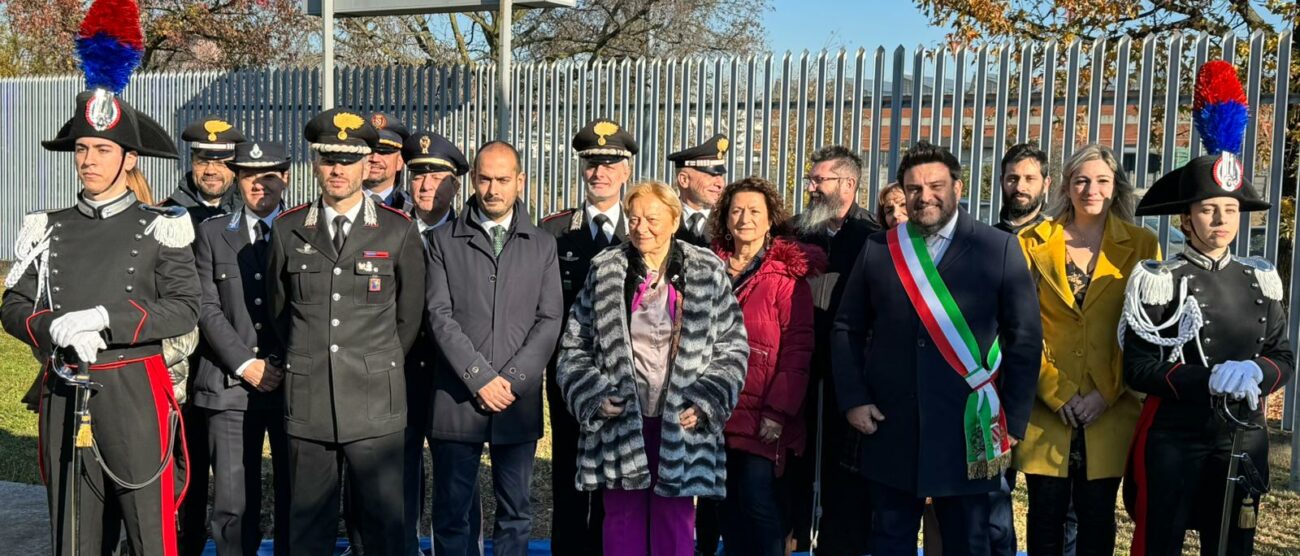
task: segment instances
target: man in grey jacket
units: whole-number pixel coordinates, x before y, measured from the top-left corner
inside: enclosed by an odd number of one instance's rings
[[[476,528],[467,519],[473,504],[483,443],[489,444],[496,504],[493,553],[505,556],[525,556],[531,524],[530,485],[537,440],[543,435],[542,386],[544,371],[559,336],[563,308],[555,238],[532,224],[520,196],[525,183],[517,150],[504,142],[490,142],[479,149],[471,179],[475,193],[455,221],[427,232],[429,241],[426,291],[428,328],[442,355],[434,369],[429,436],[432,442],[435,505],[432,511],[434,553],[444,556],[478,555]]]

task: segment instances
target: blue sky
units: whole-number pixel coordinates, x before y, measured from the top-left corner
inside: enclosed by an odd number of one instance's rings
[[[773,10],[764,14],[764,22],[768,32],[768,43],[773,52],[831,49],[845,48],[851,51],[863,47],[871,49],[883,45],[890,49],[901,44],[912,47],[919,43],[929,46],[942,42],[948,30],[931,27],[912,0],[773,0]]]
[[[870,49],[883,45],[891,49],[901,44],[911,48],[918,44],[933,46],[942,43],[948,29],[931,27],[913,0],[773,0],[774,9],[763,14],[768,36],[769,47],[774,52],[832,49],[844,48],[851,51],[864,47]],[[1255,0],[1256,8],[1269,23],[1280,27],[1282,21],[1264,9],[1261,2]]]

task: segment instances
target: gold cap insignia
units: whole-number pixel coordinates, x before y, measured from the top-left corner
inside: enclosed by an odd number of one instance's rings
[[[217,141],[217,134],[230,130],[233,126],[227,122],[220,120],[209,120],[204,123],[204,130],[208,132],[208,141]]]
[[[333,123],[335,127],[339,129],[337,136],[340,141],[348,140],[348,130],[360,129],[366,121],[356,114],[345,112],[340,112],[333,117]]]
[[[592,131],[598,136],[598,145],[602,146],[606,145],[606,137],[614,134],[619,131],[619,126],[613,122],[607,121],[602,121],[595,124]]]
[[[726,138],[720,138],[717,142],[717,151],[718,149],[717,158],[720,160],[724,158],[728,149],[729,145],[729,140]]]
[[[425,135],[420,137],[419,141],[420,153],[425,155],[429,154],[429,149],[431,145],[431,140],[429,136]]]
[[[372,125],[377,129],[384,129],[387,123],[386,117],[382,114],[375,113],[377,114],[372,115],[371,120]]]

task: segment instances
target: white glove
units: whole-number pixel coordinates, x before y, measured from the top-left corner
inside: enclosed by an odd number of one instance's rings
[[[1252,412],[1259,408],[1259,400],[1262,394],[1262,391],[1257,383],[1247,382],[1246,387],[1233,393],[1233,398],[1237,400],[1245,399]]]
[[[1263,378],[1262,370],[1252,361],[1228,361],[1215,366],[1212,370],[1209,385],[1211,395],[1221,395],[1243,393],[1249,383],[1257,389]]]
[[[1211,395],[1222,395],[1223,393],[1222,387],[1227,373],[1222,373],[1223,364],[1217,364],[1212,367],[1208,385],[1209,391]]]
[[[50,334],[54,344],[63,347],[71,347],[71,343],[76,335],[83,332],[92,332],[97,333],[109,327],[109,317],[107,311],[101,306],[97,306],[90,309],[70,312],[54,319],[50,326]]]
[[[82,332],[73,336],[70,341],[66,346],[74,349],[80,361],[87,365],[95,363],[97,359],[98,352],[106,348],[106,344],[101,336],[96,332]]]

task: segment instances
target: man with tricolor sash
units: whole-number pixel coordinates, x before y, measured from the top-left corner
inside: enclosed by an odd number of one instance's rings
[[[960,163],[948,150],[924,142],[914,145],[901,159],[897,174],[907,197],[910,222],[869,237],[848,280],[833,331],[833,369],[839,406],[851,425],[863,433],[860,470],[871,484],[873,555],[915,554],[917,533],[926,498],[933,498],[946,554],[988,555],[989,492],[999,488],[999,479],[1009,464],[1011,449],[1025,432],[1039,372],[1042,332],[1034,286],[1014,238],[981,223],[957,206],[963,188]]]

